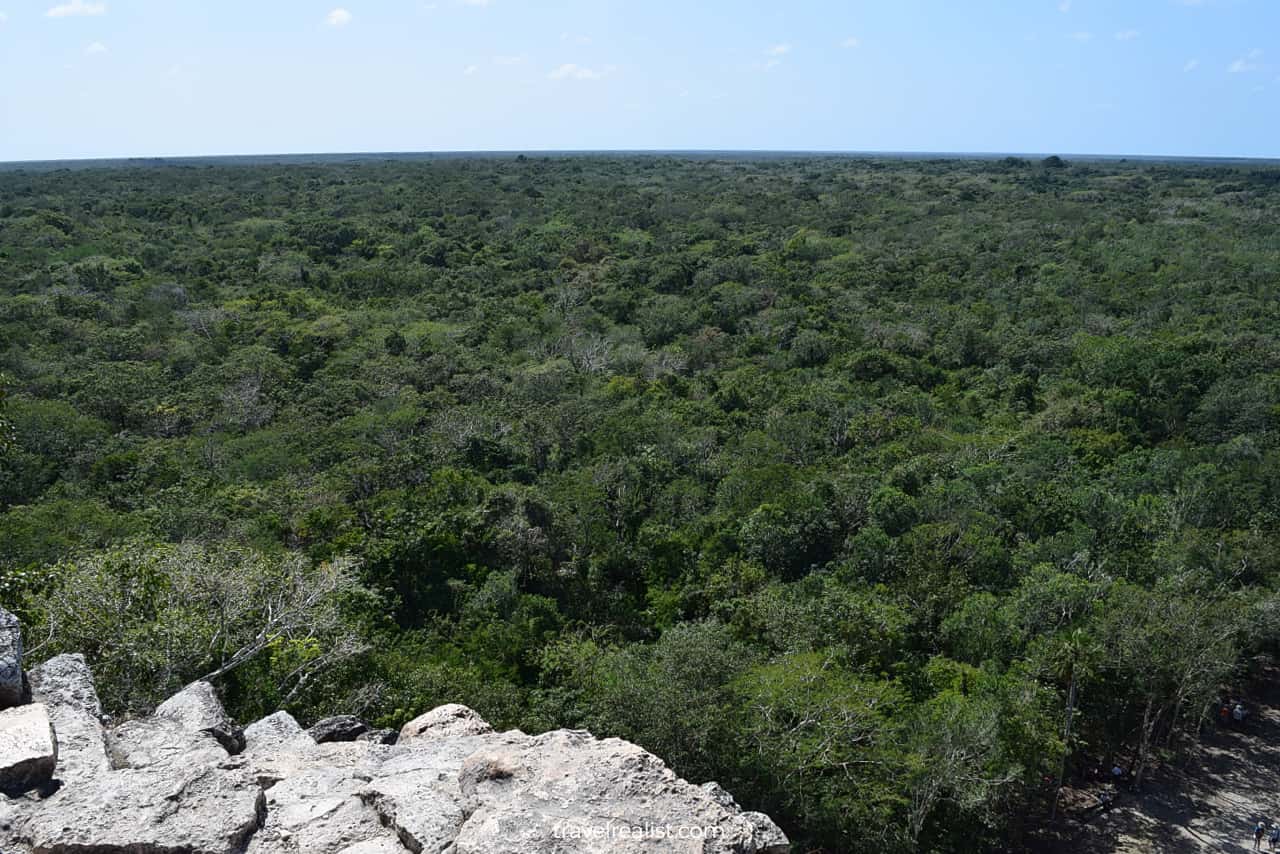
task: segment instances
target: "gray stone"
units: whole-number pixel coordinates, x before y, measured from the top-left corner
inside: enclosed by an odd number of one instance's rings
[[[26,699],[22,668],[23,664],[23,643],[20,623],[15,615],[0,607],[0,709],[4,709],[22,704]]]
[[[388,745],[393,745],[397,743],[399,739],[399,732],[393,729],[382,728],[378,729],[371,729],[357,736],[357,741],[367,741],[379,744]]]
[[[357,794],[365,781],[342,769],[316,768],[288,778],[271,787],[266,794],[266,820],[248,847],[247,854],[334,854],[354,850],[390,851],[404,852],[393,831],[382,824],[376,812],[366,806]]]
[[[207,732],[220,742],[229,754],[237,754],[245,748],[245,740],[242,728],[228,716],[211,684],[203,680],[192,683],[157,707],[154,714],[158,718],[172,720],[190,731]]]
[[[24,798],[11,799],[0,795],[0,851],[4,854],[31,854],[30,846],[17,840],[15,835],[29,812],[28,802]]]
[[[393,838],[384,837],[355,844],[341,850],[338,854],[404,854],[408,849]]]
[[[711,781],[701,785],[701,790],[722,806],[728,809],[737,810],[739,808],[732,795],[715,781]]]
[[[50,703],[43,738],[47,748],[61,750],[48,723],[62,740],[61,720],[71,726],[71,768],[58,757],[53,782],[39,797],[0,798],[0,850],[7,854],[413,854],[520,854],[527,852],[684,852],[702,854],[783,854],[788,840],[766,815],[741,811],[729,793],[714,783],[696,786],[680,779],[658,759],[635,745],[615,739],[599,740],[582,731],[558,731],[532,737],[516,730],[497,734],[472,710],[455,704],[432,710],[406,726],[403,740],[392,747],[363,732],[353,741],[315,741],[284,711],[260,720],[243,731],[245,751],[231,756],[217,735],[227,738],[233,727],[209,685],[197,682],[158,708],[152,716],[115,725],[104,738],[91,678],[82,658],[67,655],[32,670],[32,683]],[[44,706],[23,706],[0,716],[38,715]],[[348,734],[359,727],[337,720],[332,730]],[[38,742],[36,727],[13,743]]]
[[[32,687],[47,703],[57,733],[59,757],[57,778],[63,784],[44,799],[13,802],[6,834],[14,850],[58,854],[62,852],[183,852],[217,854],[239,852],[260,823],[264,797],[247,770],[229,761],[226,751],[210,736],[169,718],[127,722],[112,731],[112,747],[124,770],[112,770],[108,761],[99,703],[89,670],[81,656],[59,656],[31,671]]]
[[[52,778],[58,754],[56,737],[45,704],[35,703],[0,711],[0,791],[13,795],[48,784]]]
[[[191,731],[171,720],[158,718],[128,721],[113,728],[108,734],[107,747],[112,766],[116,769],[143,768],[151,766],[180,764],[189,766],[208,765],[225,761],[228,757],[226,750],[212,735],[203,731]]]
[[[34,698],[46,704],[58,741],[58,762],[56,778],[68,784],[91,780],[110,769],[105,742],[105,734],[101,721],[101,708],[90,670],[81,654],[57,656],[31,669],[28,674]]]
[[[261,753],[275,749],[286,743],[307,737],[305,732],[295,719],[286,711],[278,711],[244,728],[244,734],[247,750]]]
[[[268,751],[251,747],[242,754],[255,778],[263,788],[270,788],[279,782],[316,769],[340,769],[349,774],[367,779],[389,754],[389,748],[366,742],[338,742],[317,744],[303,732],[297,737],[280,743]]]
[[[322,719],[310,727],[307,731],[317,743],[353,741],[371,729],[370,725],[351,715],[340,715]]]
[[[58,655],[33,668],[29,674],[33,695],[52,707],[69,707],[83,711],[98,719],[102,718],[102,710],[91,672],[82,653]]]
[[[695,854],[779,854],[785,850],[785,836],[770,822],[764,827],[727,804],[719,792],[690,784],[679,778],[656,757],[633,744],[617,739],[598,740],[581,731],[557,731],[489,746],[467,758],[458,778],[469,815],[454,842],[454,854],[519,854],[526,851],[643,852],[665,851]]]
[[[401,844],[409,850],[426,854],[440,854],[450,849],[466,818],[461,806],[444,792],[421,781],[397,783],[381,782],[377,787],[366,790],[362,795],[365,802],[374,809],[380,821],[393,831]]]
[[[399,743],[415,740],[430,740],[457,736],[486,734],[493,732],[492,727],[470,708],[457,704],[447,704],[431,710],[406,723],[400,731]]]
[[[401,842],[411,850],[437,854],[447,849],[456,837],[465,819],[462,793],[458,784],[458,774],[468,756],[487,744],[483,736],[462,736],[396,746],[373,773],[361,796],[378,814],[383,822],[394,829]]]
[[[121,854],[128,852],[184,852],[191,854],[239,854],[264,819],[265,798],[243,768],[155,766],[108,772],[89,782],[64,786],[51,797],[32,805],[30,816],[16,830],[16,839],[45,854]]]
[[[744,811],[739,816],[753,826],[753,841],[759,854],[788,854],[791,850],[791,843],[785,834],[769,816],[763,813],[754,811]]]

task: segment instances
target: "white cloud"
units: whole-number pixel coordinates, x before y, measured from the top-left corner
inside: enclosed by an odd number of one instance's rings
[[[0,10],[0,25],[4,24],[8,19],[8,15]]]
[[[1070,12],[1072,7],[1072,0],[1061,0],[1057,7],[1060,12],[1065,14]]]
[[[1093,33],[1085,31],[1079,31],[1069,35],[1069,38],[1081,42],[1091,41],[1094,37]]]
[[[1228,73],[1240,73],[1260,70],[1261,66],[1260,61],[1264,53],[1261,49],[1256,48],[1251,50],[1245,55],[1234,61],[1228,68]]]
[[[1188,73],[1196,70],[1200,65],[1200,60],[1196,58],[1191,58],[1183,65],[1183,72]]]
[[[847,49],[852,49],[857,48],[861,45],[859,39],[855,37],[848,37],[840,42],[840,47]]]
[[[791,52],[794,47],[789,43],[780,43],[767,48],[763,51],[764,55],[768,57],[765,61],[754,63],[752,67],[759,70],[768,72],[782,64],[782,58]]]
[[[103,15],[107,12],[106,4],[101,2],[87,3],[82,0],[70,0],[70,2],[52,7],[46,12],[46,16],[56,18],[79,16],[96,16]]]
[[[85,54],[91,56],[104,54],[108,52],[108,48],[101,42],[95,41],[88,45],[85,50]]]
[[[474,75],[479,69],[478,65],[473,64],[465,67],[463,74],[469,76]]]
[[[339,7],[334,9],[327,14],[325,19],[327,24],[332,27],[338,28],[343,27],[350,23],[352,19],[352,14],[344,8]]]
[[[573,63],[565,63],[550,72],[547,77],[554,80],[597,80],[603,78],[613,71],[613,67],[609,66],[599,69],[594,69]]]
[[[1136,30],[1123,30],[1115,33],[1114,38],[1119,41],[1130,41],[1136,39],[1140,36],[1140,32]]]

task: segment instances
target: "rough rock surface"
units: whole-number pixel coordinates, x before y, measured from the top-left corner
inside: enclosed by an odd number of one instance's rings
[[[32,804],[29,815],[17,825],[17,841],[30,845],[35,851],[59,854],[78,852],[207,852],[211,854],[234,854],[241,851],[262,822],[265,796],[244,770],[219,766],[164,764],[145,768],[114,771],[84,785],[65,785],[49,798]]]
[[[435,709],[407,724],[397,745],[380,744],[379,737],[319,742],[281,711],[248,726],[240,737],[209,686],[197,682],[157,709],[155,715],[103,729],[96,694],[82,658],[63,655],[34,670],[31,681],[49,707],[49,719],[71,724],[72,763],[57,762],[53,782],[39,797],[0,798],[0,852],[7,854],[466,854],[527,854],[531,852],[686,852],[702,854],[779,854],[788,850],[786,838],[766,815],[742,811],[727,792],[714,784],[695,786],[680,779],[657,758],[625,740],[599,740],[582,731],[556,731],[533,737],[517,731],[497,733],[471,709],[453,704]]]
[[[57,760],[57,743],[46,707],[39,703],[0,710],[0,792],[18,794],[47,783],[51,780]]]
[[[206,732],[215,738],[231,754],[239,753],[245,746],[243,731],[225,712],[212,685],[202,680],[191,684],[156,708],[155,717],[172,720],[187,730]]]
[[[63,783],[94,779],[109,770],[104,728],[101,722],[102,712],[90,670],[81,654],[57,656],[32,669],[28,674],[34,699],[46,703],[57,738],[59,758],[57,776]]]
[[[400,731],[399,742],[406,742],[414,739],[425,741],[435,739],[468,735],[481,735],[491,733],[493,728],[476,713],[467,707],[457,704],[446,704],[423,714],[405,724]]]
[[[379,744],[388,745],[392,745],[397,743],[399,739],[399,732],[392,729],[380,728],[382,729],[371,729],[357,736],[357,740],[362,741],[367,741]]]
[[[24,703],[24,683],[22,671],[23,647],[21,628],[16,616],[0,607],[0,710]]]
[[[97,719],[102,718],[102,709],[92,674],[82,654],[63,654],[50,659],[35,667],[29,674],[33,694],[55,708],[73,708],[87,712]]]
[[[349,741],[354,741],[360,736],[373,730],[368,724],[351,715],[340,715],[323,719],[312,725],[307,731],[317,743]]]
[[[246,727],[244,733],[247,750],[261,753],[275,749],[286,743],[306,738],[306,733],[298,723],[288,712],[279,711]]]
[[[108,754],[112,767],[117,769],[138,768],[184,762],[196,765],[214,764],[227,760],[228,754],[218,741],[206,732],[188,730],[170,720],[159,718],[127,721],[110,731],[107,742]]]
[[[391,851],[401,852],[405,850],[393,832],[382,824],[377,813],[366,805],[359,794],[366,781],[364,772],[349,768],[317,766],[300,770],[266,790],[267,810],[265,823],[250,845],[248,854],[281,854],[285,852],[338,854],[358,845],[379,844]]]
[[[495,740],[466,759],[459,772],[460,787],[469,816],[455,840],[457,854],[516,854],[531,851],[660,851],[714,854],[783,853],[790,849],[783,835],[770,820],[764,827],[712,791],[683,782],[656,757],[633,744],[617,739],[599,740],[582,731],[555,731],[540,736]]]

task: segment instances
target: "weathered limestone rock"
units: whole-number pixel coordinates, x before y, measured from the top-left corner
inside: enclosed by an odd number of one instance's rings
[[[352,741],[371,730],[370,725],[351,715],[339,715],[320,720],[310,727],[307,731],[317,743]]]
[[[155,717],[172,720],[188,730],[209,733],[231,754],[239,753],[246,746],[243,731],[226,713],[212,685],[201,680],[192,683],[156,708]]]
[[[408,850],[395,839],[383,837],[355,844],[341,850],[338,854],[404,854]]]
[[[557,731],[513,743],[486,748],[468,757],[459,774],[460,787],[470,812],[455,841],[455,854],[516,854],[528,851],[635,852],[667,851],[694,854],[782,854],[788,850],[784,835],[772,823],[758,824],[711,792],[681,780],[656,757],[637,746],[618,739],[597,740],[585,732]]]
[[[789,840],[777,825],[765,814],[752,811],[742,811],[730,793],[717,783],[713,781],[702,784],[701,789],[718,803],[730,810],[737,812],[755,828],[755,843],[759,846],[758,850],[767,854],[774,852],[786,852],[790,850]]]
[[[83,655],[77,653],[60,655],[50,659],[32,669],[29,674],[33,695],[47,703],[52,708],[73,708],[84,711],[98,719],[102,718],[102,710],[92,675]]]
[[[0,607],[0,710],[22,704],[25,700],[25,694],[22,668],[23,660],[23,644],[20,624],[16,616]]]
[[[394,829],[400,841],[411,850],[435,853],[445,851],[456,837],[466,817],[461,790],[458,784],[458,773],[466,758],[487,743],[484,736],[474,735],[397,745],[380,765],[361,794],[362,799],[375,810],[385,824]]]
[[[171,765],[178,763],[193,766],[215,764],[227,760],[228,754],[219,742],[207,732],[188,730],[169,719],[151,718],[129,721],[112,729],[107,739],[108,753],[113,767],[117,769],[149,767],[155,765]]]
[[[33,805],[30,817],[17,829],[17,838],[43,854],[151,852],[189,852],[193,854],[238,854],[263,821],[265,805],[263,793],[243,769],[208,766],[157,766],[108,772],[91,781],[64,786],[51,797]]]
[[[244,728],[244,734],[247,750],[257,753],[263,753],[278,748],[282,745],[301,738],[306,738],[306,733],[298,723],[288,712],[278,711]]]
[[[400,731],[400,743],[412,740],[427,740],[468,735],[480,735],[493,732],[492,727],[470,708],[457,704],[447,704],[425,713],[405,724]]]
[[[26,818],[28,811],[25,800],[20,798],[16,799],[0,796],[0,846],[0,850],[7,854],[32,854],[29,846],[17,840],[15,836],[18,827]]]
[[[404,852],[394,832],[382,824],[377,814],[363,803],[358,794],[365,781],[342,769],[317,768],[299,773],[272,786],[266,793],[266,821],[250,844],[247,854],[338,854],[362,845],[372,850]]]
[[[173,851],[215,854],[238,852],[261,822],[262,793],[246,769],[227,764],[227,754],[212,737],[183,726],[178,720],[154,718],[125,724],[113,731],[113,744],[125,770],[110,770],[100,706],[89,669],[81,655],[63,655],[34,668],[30,675],[34,695],[47,703],[57,737],[59,759],[56,778],[64,784],[45,799],[21,802],[8,812],[6,833],[0,839],[18,850],[32,849],[42,854]]]
[[[786,854],[792,849],[789,839],[777,824],[766,814],[756,811],[742,811],[740,817],[750,823],[753,829],[753,842],[757,847],[758,854]]]
[[[57,740],[46,708],[43,704],[35,703],[0,711],[0,792],[15,795],[46,784],[51,780],[57,760]]]
[[[28,673],[34,699],[46,704],[57,737],[59,754],[56,777],[65,783],[74,784],[94,779],[110,769],[105,743],[105,735],[101,720],[101,707],[90,671],[82,654],[64,654],[48,660]]]
[[[388,745],[392,745],[397,743],[399,739],[399,732],[395,730],[383,728],[381,729],[371,729],[357,736],[357,740],[362,741],[368,741],[379,744]]]
[[[369,742],[334,742],[318,744],[300,728],[291,733],[289,726],[297,727],[297,723],[291,717],[272,721],[270,730],[263,725],[269,718],[249,728],[249,745],[242,757],[254,777],[264,789],[269,789],[280,782],[317,769],[335,769],[367,780],[389,754],[389,748]],[[275,739],[253,738],[255,729],[258,736],[271,735]]]
[[[742,811],[728,792],[713,783],[697,787],[679,778],[656,757],[628,742],[564,730],[533,737],[518,731],[497,733],[471,709],[453,704],[435,709],[406,724],[400,744],[379,743],[385,736],[352,719],[329,720],[319,730],[319,741],[281,711],[238,731],[207,684],[197,682],[159,707],[151,717],[123,722],[104,735],[97,698],[83,657],[61,656],[32,671],[32,684],[49,705],[41,748],[58,749],[50,727],[70,726],[71,767],[41,770],[38,779],[63,784],[41,788],[42,797],[0,798],[0,851],[4,854],[465,854],[525,854],[529,852],[684,852],[702,854],[781,854],[789,849],[786,838],[766,815]],[[23,706],[0,715],[37,717],[44,706]],[[229,754],[226,742],[245,746],[240,754]],[[17,742],[38,741],[35,727]],[[0,729],[0,768],[7,744]]]

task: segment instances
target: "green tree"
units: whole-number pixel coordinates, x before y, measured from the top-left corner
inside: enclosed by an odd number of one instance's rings
[[[368,594],[357,583],[353,561],[343,558],[313,568],[301,556],[272,557],[242,549],[191,544],[161,545],[136,541],[52,566],[48,586],[27,603],[31,632],[50,652],[75,651],[84,652],[97,674],[106,704],[117,709],[146,709],[195,679],[219,680],[231,677],[260,656],[270,655],[272,663],[259,687],[287,703],[327,668],[361,651],[363,644],[343,611]]]
[[[775,663],[752,668],[736,680],[734,687],[740,718],[735,736],[749,775],[748,789],[765,804],[776,807],[800,821],[814,841],[839,851],[906,851],[911,841],[905,818],[909,806],[903,783],[910,770],[910,756],[903,747],[907,695],[892,682],[867,679],[852,673],[819,652],[790,655]]]

